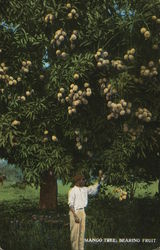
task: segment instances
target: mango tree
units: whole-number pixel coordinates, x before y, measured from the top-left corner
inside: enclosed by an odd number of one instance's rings
[[[64,182],[68,182],[76,171],[83,171],[88,177],[96,175],[99,168],[103,169],[107,176],[107,183],[118,184],[125,182],[129,175],[129,167],[132,159],[145,158],[148,151],[159,151],[159,112],[160,108],[159,99],[160,88],[159,81],[159,27],[160,23],[159,14],[160,5],[158,1],[125,1],[102,0],[98,2],[94,0],[85,2],[81,1],[72,1],[68,2],[49,0],[51,1],[30,0],[26,2],[13,0],[1,0],[0,19],[0,103],[1,107],[0,126],[0,150],[1,156],[20,166],[28,183],[33,183],[37,186],[40,185],[40,208],[57,208],[57,178],[61,178]],[[134,166],[131,167],[134,173]]]

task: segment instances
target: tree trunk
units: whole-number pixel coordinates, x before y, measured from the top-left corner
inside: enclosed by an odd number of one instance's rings
[[[41,180],[40,189],[40,197],[39,208],[42,209],[57,209],[57,180],[54,175],[52,171],[46,171],[43,175]]]

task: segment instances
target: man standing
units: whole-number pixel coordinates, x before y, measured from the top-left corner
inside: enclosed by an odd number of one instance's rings
[[[99,188],[102,175],[102,171],[99,171],[99,181],[95,184],[88,187],[85,187],[85,179],[83,175],[79,174],[75,176],[74,177],[74,187],[70,189],[68,196],[68,204],[70,209],[69,213],[70,217],[70,236],[72,248],[72,250],[84,250],[84,242],[85,228],[85,224],[86,216],[84,208],[87,206],[88,202],[88,195],[93,195],[97,194]]]

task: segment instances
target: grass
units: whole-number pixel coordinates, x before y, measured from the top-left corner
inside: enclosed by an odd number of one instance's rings
[[[61,195],[67,195],[70,188],[70,185],[72,184],[64,185],[63,185],[61,181],[58,181],[58,194]]]
[[[2,187],[0,184],[0,202],[5,201],[15,201],[20,199],[24,199],[37,200],[39,199],[40,188],[36,189],[36,188],[30,186],[26,186],[25,190],[18,187],[15,187],[11,186],[15,184],[15,182],[11,181],[5,181]],[[58,192],[59,196],[66,196],[70,187],[70,185],[63,185],[61,181],[58,181]]]
[[[38,209],[39,193],[39,189],[32,188],[28,186],[24,189],[16,188],[13,187],[13,182],[6,181],[3,186],[0,186],[0,209],[1,213],[0,222],[0,246],[5,249],[10,250],[19,250],[23,248],[23,250],[70,250],[68,207],[66,200],[67,200],[67,195],[70,185],[63,186],[61,181],[58,181],[58,202],[59,200],[58,212],[52,211],[42,211]],[[113,195],[104,199],[97,197],[90,198],[88,206],[86,210],[87,218],[86,239],[123,238],[159,238],[160,231],[159,227],[160,221],[160,212],[159,208],[160,204],[160,200],[155,198],[155,194],[158,190],[158,182],[154,182],[150,185],[145,186],[145,183],[137,184],[135,199],[131,202],[128,200],[121,202],[116,198]],[[156,241],[156,244],[127,244],[123,243],[119,244],[107,243],[109,244],[95,243],[86,243],[86,250],[101,250],[105,249],[110,250],[130,250],[148,250],[155,249],[160,243]],[[109,192],[113,194],[113,187],[109,187]],[[32,218],[34,214],[37,218]]]
[[[36,189],[29,186],[28,185],[25,189],[21,189],[17,187],[13,187],[11,186],[15,183],[14,182],[10,182],[6,181],[8,182],[4,182],[3,186],[0,186],[0,202],[5,201],[16,201],[20,199],[29,199],[33,200],[34,199],[38,199],[39,197],[39,190],[36,190]]]
[[[4,249],[11,250],[36,250],[70,250],[68,208],[66,204],[61,203],[58,212],[52,211],[42,211],[38,209],[36,201],[26,200],[20,200],[18,201],[7,201],[0,203],[1,218],[0,219],[0,244]],[[129,201],[119,202],[116,198],[101,200],[96,197],[90,200],[88,208],[86,210],[87,217],[86,228],[86,239],[98,239],[113,238],[118,240],[120,238],[154,238],[158,239],[160,232],[159,226],[160,220],[159,200],[149,198],[141,199],[136,199],[130,203]],[[107,243],[85,243],[85,250],[101,250],[105,249],[110,250],[149,250],[154,249],[159,245],[159,241],[154,244],[139,244],[123,243],[119,244]],[[32,218],[34,214],[36,218]]]
[[[34,200],[38,200],[39,198],[40,188],[36,189],[30,186],[28,186],[24,189],[21,189],[17,187],[13,187],[12,185],[16,182],[10,181],[6,181],[2,187],[0,184],[0,202],[5,201],[15,201],[21,199],[27,199]],[[146,185],[146,183],[138,183],[136,184],[136,188],[135,197],[138,198],[142,198],[147,196],[149,197],[153,197],[158,191],[158,181],[156,181],[149,185]],[[58,181],[58,196],[62,198],[62,197],[66,199],[68,192],[70,188],[70,184],[66,185],[63,185],[61,181]],[[116,188],[114,187],[108,186],[108,193],[109,193],[113,195],[113,190]]]
[[[156,193],[157,191],[158,193],[158,180],[153,182],[149,185],[147,185],[147,184],[143,182],[141,183],[137,183],[136,188],[135,197],[137,197],[142,198],[146,196],[153,197]]]

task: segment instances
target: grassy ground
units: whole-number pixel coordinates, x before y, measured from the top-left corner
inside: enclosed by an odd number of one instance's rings
[[[21,199],[27,199],[34,200],[38,200],[39,198],[40,189],[39,188],[37,189],[27,185],[25,189],[17,187],[13,187],[15,183],[16,182],[10,181],[5,181],[2,187],[0,184],[0,202],[5,201],[15,201]],[[66,196],[70,187],[70,185],[63,185],[61,181],[58,181],[58,194],[61,196]]]
[[[112,195],[105,198],[104,200],[97,197],[90,198],[88,207],[86,210],[87,218],[86,239],[90,239],[103,240],[103,243],[97,242],[98,243],[88,242],[85,243],[85,250],[137,250],[151,250],[160,245],[159,239],[160,231],[159,227],[160,221],[160,199],[155,197],[155,194],[158,190],[158,183],[154,181],[151,185],[145,186],[145,183],[137,184],[135,199],[132,201],[126,200],[121,202]],[[69,222],[67,200],[67,195],[70,185],[63,186],[61,181],[58,181],[58,202],[59,204],[57,212],[53,211],[42,211],[38,208],[39,194],[39,189],[32,188],[28,186],[24,189],[13,187],[14,183],[6,181],[0,188],[0,246],[6,250],[34,250],[70,250],[70,241]],[[124,243],[118,244],[108,243],[104,243],[104,238],[120,240],[118,238],[138,238],[142,241],[142,238],[156,238],[156,243],[142,243],[138,244]],[[114,187],[109,187],[108,192],[114,195],[113,191]]]
[[[38,200],[39,198],[39,192],[40,192],[39,188],[37,189],[28,186],[24,189],[21,189],[17,187],[13,187],[14,183],[14,182],[5,181],[3,186],[0,185],[0,202],[5,201],[13,201],[21,199],[25,199]],[[146,183],[138,183],[136,187],[135,197],[137,197],[142,198],[146,196],[153,197],[158,190],[158,182],[154,181],[151,185],[147,185],[146,187]],[[58,195],[62,197],[66,197],[68,192],[70,188],[70,184],[66,185],[63,185],[61,181],[58,181]],[[115,187],[108,187],[108,193],[113,194],[113,189],[114,191]]]
[[[131,203],[128,201],[121,202],[114,198],[110,199],[101,200],[97,198],[93,198],[89,200],[89,205],[86,211],[87,216],[86,227],[86,239],[91,240],[103,240],[103,242],[85,242],[85,250],[130,250],[150,250],[154,249],[160,245],[159,238],[160,231],[159,227],[160,221],[160,212],[159,208],[160,204],[160,200],[148,198],[142,199],[134,199]],[[0,222],[0,245],[3,249],[10,250],[63,250],[70,250],[70,239],[68,211],[67,204],[60,202],[57,214],[55,211],[42,211],[38,209],[36,201],[26,200],[22,199],[18,201],[6,201],[0,203],[0,209],[1,213]],[[156,243],[142,243],[137,244],[125,243],[105,243],[104,239],[116,239],[137,238],[142,242],[142,238],[156,238]]]
[[[158,181],[154,181],[154,182],[151,183],[153,184],[147,185],[147,184],[143,182],[144,183],[137,183],[136,188],[135,197],[137,197],[142,198],[146,196],[153,197],[156,193],[157,191],[158,193]]]

